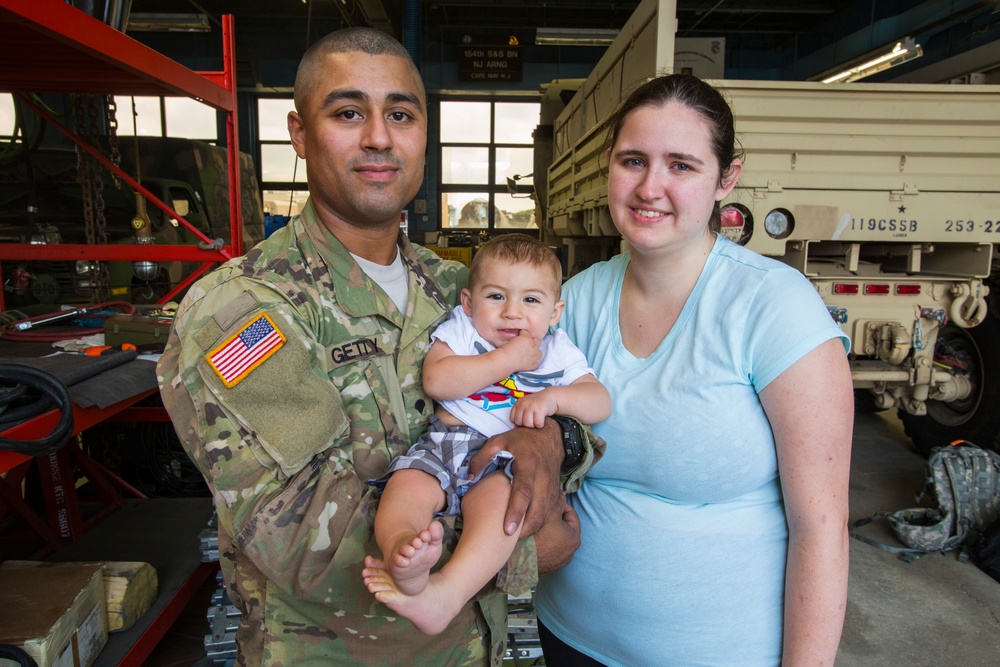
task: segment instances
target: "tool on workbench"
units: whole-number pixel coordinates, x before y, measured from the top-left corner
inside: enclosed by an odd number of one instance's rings
[[[128,343],[124,343],[119,345],[113,345],[93,346],[86,348],[85,353],[88,356],[102,356],[121,351],[130,350],[137,351],[137,346]]]
[[[111,353],[119,351],[135,351],[140,354],[145,353],[161,353],[164,349],[164,343],[137,344],[127,343],[123,343],[115,345],[108,345],[92,346],[85,349],[86,356],[104,356]]]

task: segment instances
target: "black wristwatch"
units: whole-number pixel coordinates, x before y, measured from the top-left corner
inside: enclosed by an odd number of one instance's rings
[[[561,472],[565,473],[574,467],[582,460],[584,453],[582,428],[578,422],[572,418],[558,415],[549,416],[560,426],[562,433],[562,441],[564,452],[564,460],[561,467]]]

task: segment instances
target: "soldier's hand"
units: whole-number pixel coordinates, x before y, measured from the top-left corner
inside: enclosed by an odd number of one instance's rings
[[[568,564],[581,543],[579,518],[575,510],[566,502],[565,495],[561,495],[562,507],[557,506],[549,515],[540,530],[535,534],[538,574],[542,575],[556,570]]]
[[[522,523],[521,538],[535,534],[543,525],[551,512],[564,504],[559,487],[561,465],[565,455],[561,441],[562,437],[559,425],[547,418],[542,428],[516,428],[489,439],[470,462],[470,471],[474,474],[490,461],[494,453],[505,450],[514,455],[513,469],[514,479],[512,483],[510,499],[504,520],[505,532],[512,535]]]

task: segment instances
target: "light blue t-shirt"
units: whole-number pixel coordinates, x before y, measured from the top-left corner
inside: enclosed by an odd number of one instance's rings
[[[607,441],[607,450],[570,501],[580,515],[582,542],[570,565],[540,580],[535,605],[540,620],[566,643],[604,663],[629,667],[699,665],[778,665],[781,653],[784,574],[787,535],[772,432],[757,393],[801,357],[827,340],[840,336],[849,349],[849,340],[832,318],[812,285],[798,271],[718,237],[702,273],[671,331],[653,354],[641,360],[624,349],[619,328],[619,302],[628,253],[592,267],[567,283],[562,294],[568,305],[561,323],[612,395],[613,415],[593,429]]]

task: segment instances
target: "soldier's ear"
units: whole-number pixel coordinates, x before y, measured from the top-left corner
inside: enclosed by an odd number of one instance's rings
[[[287,118],[287,125],[290,138],[294,149],[298,157],[302,159],[306,159],[305,142],[305,129],[302,117],[295,111],[289,111]]]

